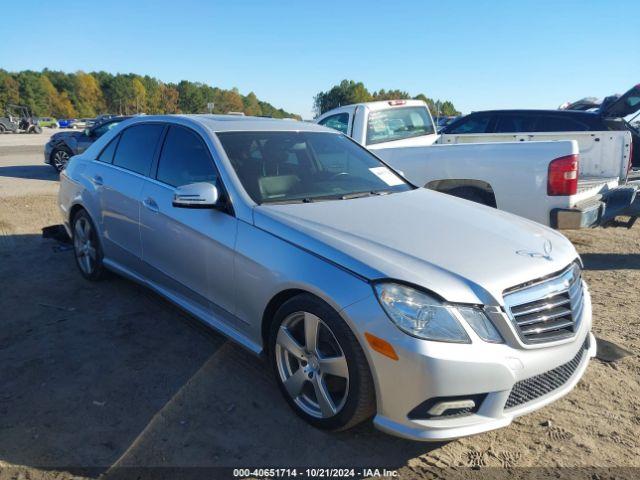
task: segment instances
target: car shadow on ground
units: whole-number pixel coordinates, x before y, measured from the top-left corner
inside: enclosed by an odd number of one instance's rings
[[[626,254],[604,253],[583,253],[581,256],[583,262],[586,270],[611,270],[634,269],[640,269],[640,254]]]
[[[0,167],[0,177],[8,177],[26,179],[40,180],[57,181],[59,178],[59,173],[55,171],[55,169],[48,165],[43,164],[41,165],[21,165]]]
[[[205,327],[147,289],[115,276],[97,284],[83,280],[76,270],[72,251],[51,239],[43,239],[35,235],[15,235],[0,243],[0,312],[0,366],[0,463],[72,472],[84,468],[97,469],[97,474],[113,471],[113,467],[140,466],[200,467],[217,466],[363,466],[397,468],[406,465],[408,460],[440,446],[402,440],[380,433],[368,423],[346,432],[330,433],[312,428],[294,414],[284,401],[264,362]]]

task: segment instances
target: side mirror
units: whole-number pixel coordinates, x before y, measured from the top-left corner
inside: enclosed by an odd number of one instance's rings
[[[92,136],[91,135],[91,130],[89,128],[85,128],[87,129],[84,129],[84,135],[88,137]]]
[[[203,182],[199,182],[176,187],[172,204],[176,208],[193,208],[212,209],[217,207],[219,199],[219,193],[217,187],[211,183]]]

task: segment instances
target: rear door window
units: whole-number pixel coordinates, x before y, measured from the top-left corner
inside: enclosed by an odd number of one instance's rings
[[[208,148],[198,134],[186,128],[178,126],[171,126],[167,134],[158,165],[157,180],[175,187],[198,182],[208,182],[215,183],[218,176]]]
[[[470,115],[467,117],[463,118],[444,129],[447,134],[466,134],[487,133],[489,124],[491,119],[491,115],[485,114],[480,114],[476,115]]]
[[[339,131],[344,134],[348,134],[349,114],[345,112],[346,113],[342,113],[330,116],[320,121],[319,124]]]
[[[497,116],[496,124],[494,132],[497,133],[518,133],[535,131],[534,129],[535,117],[527,115],[509,114],[502,114]]]
[[[114,159],[113,164],[128,170],[144,175],[148,175],[157,145],[165,125],[157,124],[140,124],[128,128],[122,132],[120,141],[117,148]]]
[[[536,123],[535,131],[540,132],[574,131],[585,131],[590,129],[586,124],[571,118],[556,116],[540,116]]]

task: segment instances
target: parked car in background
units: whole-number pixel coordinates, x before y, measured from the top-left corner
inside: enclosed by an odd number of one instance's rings
[[[66,132],[60,132],[53,135],[45,145],[44,152],[44,163],[51,165],[58,171],[64,169],[70,157],[81,153],[100,137],[129,117],[123,116],[121,117],[113,117],[95,125],[82,131]]]
[[[436,118],[435,121],[437,131],[439,132],[446,126],[451,123],[458,118],[460,117],[458,116],[442,116]]]
[[[9,133],[15,133],[18,128],[18,124],[12,116],[7,115],[5,116],[0,116],[0,134]]]
[[[569,392],[578,383],[597,347],[591,329],[591,300],[581,276],[581,262],[571,242],[555,231],[509,214],[414,186],[366,149],[336,131],[308,123],[248,116],[140,116],[117,126],[72,160],[60,176],[59,205],[66,230],[72,236],[77,267],[86,280],[99,280],[107,268],[151,288],[253,352],[268,358],[283,396],[296,413],[315,427],[331,430],[350,428],[374,415],[374,425],[387,432],[414,440],[441,441],[504,427],[517,417],[545,406]]]
[[[114,118],[118,116],[119,115],[111,114],[103,114],[96,116],[93,120],[95,124],[101,123],[112,118]]]
[[[75,129],[83,129],[91,127],[94,123],[94,119],[88,118],[82,118],[76,120],[71,124],[70,128]]]
[[[640,198],[636,201],[636,187],[626,184],[631,148],[631,132],[617,131],[594,136],[591,132],[574,132],[570,134],[527,134],[526,141],[516,134],[437,135],[426,103],[416,100],[393,100],[342,106],[321,115],[316,121],[345,133],[402,172],[415,184],[504,210],[555,228],[578,228],[600,225],[613,225],[619,216],[630,215],[633,221],[640,212]]]
[[[43,128],[47,127],[48,128],[56,128],[58,127],[58,123],[56,119],[49,117],[39,117],[37,121],[38,125]]]
[[[575,137],[567,132],[605,132],[630,131],[632,140],[638,148],[634,148],[630,164],[634,167],[640,167],[640,134],[624,118],[632,115],[640,110],[640,85],[637,85],[623,95],[608,97],[600,105],[595,99],[591,105],[588,98],[578,102],[574,106],[570,105],[562,110],[507,110],[477,111],[463,117],[446,126],[441,132],[443,136],[440,143],[447,143],[454,135],[458,140],[463,135],[481,135],[469,138],[470,142],[483,141],[487,138],[480,134],[518,134],[563,132],[562,138],[570,139]],[[579,110],[568,109],[577,107]]]
[[[60,128],[71,128],[74,122],[76,122],[76,119],[58,119],[58,124]]]

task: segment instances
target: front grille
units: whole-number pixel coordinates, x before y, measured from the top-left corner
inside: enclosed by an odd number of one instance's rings
[[[549,342],[573,336],[576,332],[582,311],[584,298],[580,267],[576,263],[572,265],[559,274],[532,284],[506,292],[504,297],[507,311],[519,335],[523,342],[529,344]]]
[[[505,409],[509,409],[526,403],[541,397],[557,389],[566,383],[573,375],[583,359],[583,356],[589,347],[589,336],[587,336],[584,343],[572,360],[554,369],[527,379],[517,382],[512,389],[505,405]]]

